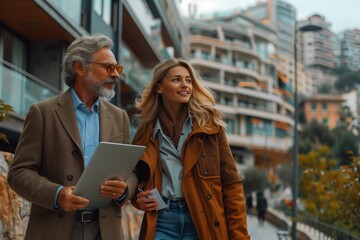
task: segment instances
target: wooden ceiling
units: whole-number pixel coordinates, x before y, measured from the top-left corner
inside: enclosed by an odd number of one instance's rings
[[[0,22],[12,29],[18,34],[27,39],[32,40],[57,40],[72,41],[74,38],[67,32],[52,18],[40,7],[32,0],[0,0]]]

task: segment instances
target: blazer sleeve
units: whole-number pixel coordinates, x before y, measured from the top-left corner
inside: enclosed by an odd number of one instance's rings
[[[8,177],[8,182],[11,188],[19,195],[25,199],[35,204],[49,209],[53,209],[56,192],[60,185],[52,182],[39,174],[44,163],[42,157],[44,145],[44,123],[42,115],[38,105],[32,105],[25,120],[23,132],[20,138],[14,157],[14,161],[9,170]]]

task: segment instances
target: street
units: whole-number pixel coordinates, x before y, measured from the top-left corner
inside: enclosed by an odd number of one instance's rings
[[[247,214],[247,218],[248,230],[250,237],[251,235],[251,240],[278,240],[277,233],[279,229],[270,223],[265,221],[264,225],[262,226],[258,225],[258,220],[256,216]]]

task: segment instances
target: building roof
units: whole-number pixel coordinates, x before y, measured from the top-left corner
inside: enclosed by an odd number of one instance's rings
[[[324,94],[317,94],[312,96],[311,96],[304,99],[304,102],[317,101],[330,101],[341,102],[345,101],[344,97],[342,95]]]

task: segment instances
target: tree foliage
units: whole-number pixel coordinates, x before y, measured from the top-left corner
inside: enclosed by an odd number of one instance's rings
[[[262,190],[263,185],[265,176],[263,170],[258,167],[252,166],[253,167],[249,167],[243,171],[243,182],[244,190],[246,193],[250,193],[254,191],[258,191]]]
[[[360,72],[345,71],[341,73],[340,73],[339,77],[336,83],[335,84],[335,88],[340,91],[343,92],[347,92],[353,89],[355,89],[355,86],[360,84]]]
[[[306,154],[300,154],[299,158],[300,176],[299,185],[300,195],[305,206],[306,212],[321,221],[336,225],[353,233],[359,234],[358,229],[360,222],[360,163],[360,158],[354,158],[350,165],[338,167],[337,161],[332,158],[330,147],[322,146]]]
[[[281,164],[283,165],[278,165],[275,170],[275,171],[277,175],[281,181],[285,186],[292,186],[293,184],[293,163],[291,162],[292,163]]]
[[[3,100],[0,99],[0,122],[2,122],[7,118],[8,118],[10,113],[14,111],[13,110],[12,106],[5,104]],[[8,139],[7,139],[6,135],[0,132],[0,139],[4,140],[5,142],[9,143]]]
[[[324,124],[320,124],[315,120],[314,120],[308,125],[304,125],[300,136],[301,140],[299,151],[301,153],[307,153],[313,148],[317,148],[317,147],[322,145],[326,145],[330,147],[333,147],[335,143],[335,139],[329,128],[325,125]],[[310,149],[308,147],[312,146]]]

